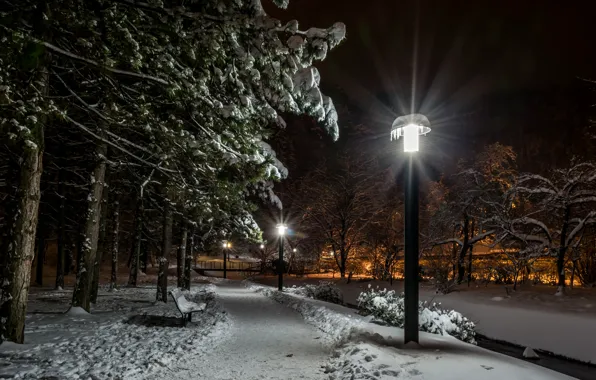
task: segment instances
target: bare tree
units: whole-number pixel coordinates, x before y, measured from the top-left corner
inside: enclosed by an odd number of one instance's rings
[[[301,227],[308,233],[308,239],[315,239],[331,249],[342,278],[346,275],[347,264],[356,246],[366,240],[365,233],[366,229],[380,210],[374,208],[375,187],[379,176],[374,162],[365,160],[353,154],[345,153],[337,157],[335,162],[322,164],[305,178],[302,189],[295,194],[297,200],[296,204],[302,211]]]

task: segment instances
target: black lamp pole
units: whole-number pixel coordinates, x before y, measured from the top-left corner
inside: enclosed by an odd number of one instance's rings
[[[278,273],[278,290],[281,291],[283,290],[283,241],[284,235],[280,233],[279,240],[279,252]]]
[[[405,315],[404,334],[404,343],[413,342],[418,343],[419,339],[418,313],[419,295],[419,204],[419,174],[416,165],[415,153],[408,153],[409,157],[407,163],[405,182],[405,290],[404,311]]]
[[[227,260],[226,255],[227,243],[225,243],[223,250],[223,278],[226,279],[227,277]]]

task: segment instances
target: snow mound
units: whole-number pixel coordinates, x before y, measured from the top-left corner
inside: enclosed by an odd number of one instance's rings
[[[528,347],[526,347],[523,353],[523,357],[527,359],[540,359],[540,358],[532,348]]]
[[[90,315],[86,310],[81,307],[71,307],[66,313],[67,315],[78,316],[86,316]]]

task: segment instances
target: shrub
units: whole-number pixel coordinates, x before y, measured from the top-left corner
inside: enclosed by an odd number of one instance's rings
[[[453,310],[448,311],[440,308],[440,304],[435,303],[431,304],[424,302],[419,302],[419,325],[420,331],[443,335],[449,335],[465,342],[475,344],[475,325],[460,313]],[[393,290],[388,291],[387,289],[379,290],[371,289],[369,284],[369,289],[358,296],[358,305],[361,314],[368,315],[372,315],[375,319],[383,322],[389,325],[403,328],[404,324],[404,298],[403,294],[398,296]]]
[[[320,281],[319,285],[313,285],[309,284],[304,286],[298,287],[294,286],[291,288],[287,289],[288,292],[306,297],[324,301],[333,303],[338,304],[343,304],[343,295],[341,291],[334,283],[326,281]]]

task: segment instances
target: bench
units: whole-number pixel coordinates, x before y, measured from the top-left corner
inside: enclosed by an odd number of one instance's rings
[[[206,305],[207,304],[203,303],[197,304],[193,302],[187,300],[184,295],[182,289],[176,288],[168,292],[174,301],[178,310],[182,314],[183,324],[185,327],[187,322],[192,322],[192,313],[205,311]]]

